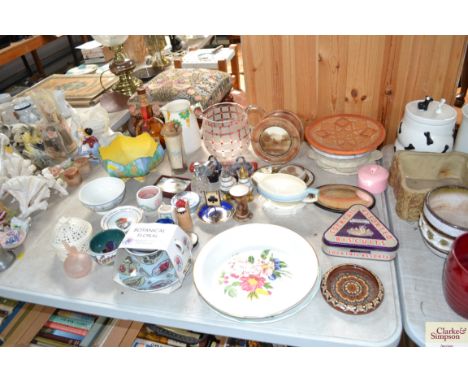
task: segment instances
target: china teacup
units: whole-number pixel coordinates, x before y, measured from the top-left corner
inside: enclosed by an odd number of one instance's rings
[[[158,186],[154,186],[150,185],[139,189],[136,195],[137,205],[142,209],[143,209],[146,214],[156,215],[160,206],[162,202],[163,195],[161,190]]]

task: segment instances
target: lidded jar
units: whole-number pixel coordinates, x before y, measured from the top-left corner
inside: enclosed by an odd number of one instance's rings
[[[426,97],[424,101],[418,100],[406,104],[405,113],[398,129],[397,139],[395,145],[395,150],[410,150],[441,153],[449,152],[453,150],[454,138],[454,131],[457,115],[455,109],[445,103],[445,98],[435,102],[431,97]]]

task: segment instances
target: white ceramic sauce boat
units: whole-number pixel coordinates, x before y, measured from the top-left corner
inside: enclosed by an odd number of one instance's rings
[[[298,202],[311,203],[315,202],[318,198],[319,190],[314,188],[307,188],[305,182],[299,178],[292,175],[279,173],[273,174],[268,174],[257,172],[252,175],[252,178],[256,181],[258,191],[262,196],[275,202],[288,203],[294,203]]]

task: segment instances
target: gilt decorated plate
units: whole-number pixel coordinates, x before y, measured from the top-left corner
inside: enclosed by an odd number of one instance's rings
[[[210,306],[222,314],[241,319],[254,319],[275,317],[286,312],[302,303],[311,292],[318,281],[319,269],[317,257],[313,249],[305,239],[296,233],[284,227],[268,224],[247,224],[229,229],[212,238],[203,248],[198,256],[194,266],[193,275],[194,282],[199,293]]]

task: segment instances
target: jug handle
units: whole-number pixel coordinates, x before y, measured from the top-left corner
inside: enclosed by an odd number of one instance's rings
[[[204,111],[202,107],[200,102],[198,102],[193,105],[190,106],[190,107],[192,111],[198,119],[202,118],[202,115]]]
[[[264,117],[266,113],[264,109],[258,105],[250,104],[244,110],[247,115],[247,117],[248,121],[251,126],[256,126]],[[255,120],[254,118],[253,122],[251,116],[252,114],[250,113],[255,113],[252,115],[260,115],[259,119]]]
[[[303,203],[313,203],[317,201],[318,200],[319,190],[315,188],[308,188],[305,190],[308,195],[303,199]]]

